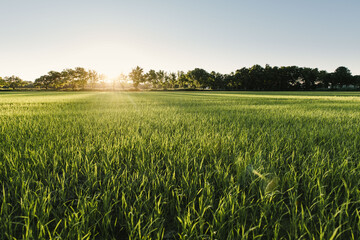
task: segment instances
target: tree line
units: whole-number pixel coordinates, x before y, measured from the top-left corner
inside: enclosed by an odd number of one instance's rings
[[[14,76],[6,77],[4,78],[0,77],[0,87],[5,88],[11,88],[15,90],[16,89],[20,87],[22,87],[26,85],[31,85],[31,82],[27,82],[22,80],[22,79],[18,77],[13,75]]]
[[[152,88],[178,88],[201,89],[224,90],[304,90],[327,89],[343,89],[345,88],[360,89],[360,75],[353,76],[348,68],[342,66],[337,68],[333,73],[330,73],[313,68],[292,66],[284,67],[276,67],[255,65],[249,68],[241,68],[229,74],[222,74],[214,71],[210,72],[200,68],[196,68],[187,72],[167,73],[163,71],[150,70],[146,74],[140,66],[135,68],[130,72],[129,77],[133,82],[136,88],[143,84],[151,85]]]
[[[188,71],[167,72],[163,70],[156,71],[152,69],[147,72],[142,68],[137,66],[127,75],[122,74],[111,82],[114,89],[120,84],[123,89],[126,84],[131,84],[134,89],[200,89],[223,90],[299,90],[334,89],[360,89],[360,75],[353,76],[348,68],[341,66],[331,73],[313,68],[290,66],[279,67],[267,65],[263,67],[259,65],[255,65],[249,68],[244,67],[228,74],[222,74],[214,71],[210,72],[200,68],[196,68]],[[51,71],[32,82],[26,82],[16,76],[0,78],[0,87],[16,89],[26,86],[30,88],[49,89],[57,90],[66,89],[74,90],[83,89],[100,89],[105,87],[104,82],[104,75],[100,74],[93,70],[86,70],[80,67],[72,69],[65,69],[61,72]]]
[[[7,88],[11,88],[15,90],[23,87],[30,88],[36,88],[48,90],[49,89],[59,90],[64,89],[70,89],[74,90],[79,89],[95,88],[95,85],[100,81],[104,79],[104,75],[98,73],[94,70],[86,70],[81,67],[77,67],[73,69],[65,69],[60,72],[54,71],[50,71],[46,74],[39,77],[34,82],[28,81],[23,81],[20,77],[14,76],[7,77],[3,78],[0,77],[0,87]]]
[[[70,88],[74,90],[77,89],[84,89],[87,87],[94,88],[96,83],[103,79],[103,75],[99,74],[94,70],[88,70],[88,71],[81,67],[77,67],[74,69],[66,69],[61,72],[53,71],[48,72],[48,74],[42,76],[36,79],[34,85],[38,87],[48,89],[50,88],[58,90],[65,88]]]

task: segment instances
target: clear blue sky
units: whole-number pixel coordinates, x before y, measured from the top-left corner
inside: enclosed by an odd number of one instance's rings
[[[50,0],[0,0],[0,76],[17,75],[26,80],[33,80],[51,70],[58,70],[79,66],[94,69],[111,77],[128,72],[137,65],[143,67],[146,71],[150,69],[171,71],[188,70],[198,67],[223,73],[229,73],[244,66],[248,67],[255,64],[283,66],[292,65],[315,67],[332,72],[339,66],[346,66],[355,74],[360,74],[360,0],[304,0],[300,1],[282,0],[191,0],[130,0],[64,0],[60,1]]]

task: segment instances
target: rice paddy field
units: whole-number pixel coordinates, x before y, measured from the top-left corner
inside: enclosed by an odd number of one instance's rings
[[[332,239],[360,239],[360,92],[105,92],[0,92],[0,239]]]

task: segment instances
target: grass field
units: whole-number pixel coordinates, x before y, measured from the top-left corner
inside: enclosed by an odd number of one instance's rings
[[[0,239],[293,239],[360,239],[360,93],[350,92],[185,92],[104,93],[92,92],[67,93],[54,92],[0,93]]]

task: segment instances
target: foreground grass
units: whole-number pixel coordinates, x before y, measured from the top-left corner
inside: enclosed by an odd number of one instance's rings
[[[7,93],[0,96],[0,239],[248,239],[360,239],[360,93],[267,93],[212,92],[90,93]]]

